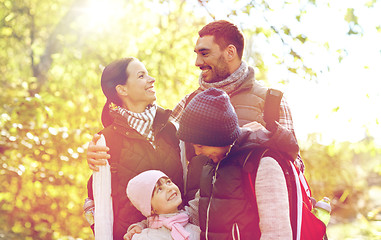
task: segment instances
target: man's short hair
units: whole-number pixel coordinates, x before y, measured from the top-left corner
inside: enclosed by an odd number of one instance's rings
[[[198,32],[200,37],[209,36],[209,35],[214,36],[215,42],[219,45],[220,49],[225,49],[228,45],[232,44],[236,47],[239,58],[242,59],[244,44],[244,37],[242,33],[235,24],[225,20],[219,20],[210,23],[206,25]]]

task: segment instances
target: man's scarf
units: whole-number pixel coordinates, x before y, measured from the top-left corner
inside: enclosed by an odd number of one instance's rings
[[[245,80],[249,73],[249,69],[247,65],[244,61],[242,61],[240,66],[237,70],[224,80],[217,82],[210,83],[206,82],[205,81],[202,77],[201,73],[199,79],[199,84],[201,89],[204,90],[208,89],[212,87],[223,90],[224,91],[228,94],[229,94],[233,92],[240,87],[240,86]]]

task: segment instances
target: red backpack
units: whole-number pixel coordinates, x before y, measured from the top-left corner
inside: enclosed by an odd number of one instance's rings
[[[295,179],[296,188],[297,206],[297,227],[294,239],[309,240],[315,240],[327,239],[326,232],[326,225],[311,212],[313,206],[311,200],[311,191],[309,186],[302,172],[298,170],[292,162],[292,167]]]
[[[302,172],[297,168],[292,160],[290,161],[288,157],[277,153],[274,159],[277,160],[285,175],[287,185],[289,194],[290,210],[290,214],[294,240],[318,240],[327,239],[326,232],[326,225],[314,215],[311,211],[313,207],[311,200],[311,190]],[[264,119],[266,123],[266,127],[270,130],[271,126],[275,121],[279,121],[280,104],[283,94],[281,91],[274,89],[268,89],[266,96],[264,110]]]

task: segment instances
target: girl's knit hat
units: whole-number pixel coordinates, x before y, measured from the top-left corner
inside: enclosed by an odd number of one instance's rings
[[[229,97],[224,91],[214,88],[210,88],[198,94],[191,100],[182,113],[179,123],[179,128],[177,132],[179,139],[189,143],[198,144],[206,146],[210,146],[221,147],[231,145],[237,139],[241,132],[238,123],[238,119]]]
[[[158,170],[149,170],[139,174],[130,180],[127,186],[126,191],[127,195],[131,202],[143,215],[147,217],[151,215],[151,204],[152,194],[156,184],[158,180],[162,177],[167,177],[167,175],[162,172]]]

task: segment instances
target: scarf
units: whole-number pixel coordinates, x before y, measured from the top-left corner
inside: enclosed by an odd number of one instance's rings
[[[156,113],[157,107],[154,103],[153,105],[148,105],[144,112],[140,113],[136,113],[128,110],[120,106],[116,106],[112,111],[114,111],[125,117],[130,127],[134,129],[143,136],[147,138],[148,142],[149,141],[152,145],[154,141],[154,136],[152,126]]]
[[[200,74],[199,80],[199,84],[201,89],[204,90],[208,89],[212,87],[223,90],[224,91],[228,94],[230,94],[240,87],[240,86],[245,80],[249,73],[249,69],[246,63],[247,62],[242,61],[240,67],[233,73],[230,76],[223,80],[218,82],[209,83],[204,81],[203,77],[202,79],[202,74]]]
[[[155,229],[159,228],[163,226],[170,230],[171,230],[171,235],[174,240],[185,240],[189,239],[190,233],[186,231],[184,227],[189,221],[189,216],[185,213],[179,213],[173,216],[169,217],[168,217],[161,215],[150,218],[149,223],[149,227]]]

